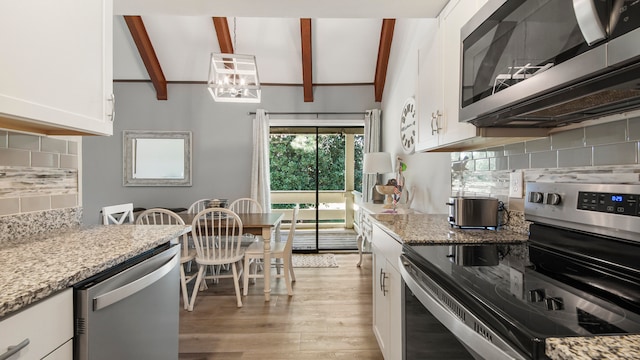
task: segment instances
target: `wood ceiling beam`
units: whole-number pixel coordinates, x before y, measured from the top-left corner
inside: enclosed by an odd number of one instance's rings
[[[127,25],[151,80],[156,91],[157,100],[168,100],[167,82],[143,22],[141,16],[123,16]]]
[[[383,19],[379,45],[375,76],[374,80],[375,102],[381,102],[385,83],[388,64],[392,42],[395,24],[395,19]]]
[[[304,91],[304,102],[314,102],[313,93],[312,64],[312,43],[311,36],[312,30],[310,18],[302,18],[300,21],[301,34],[302,56],[303,87]]]
[[[220,48],[221,53],[229,54],[233,54],[234,50],[227,19],[226,17],[213,17],[213,22],[217,37]]]

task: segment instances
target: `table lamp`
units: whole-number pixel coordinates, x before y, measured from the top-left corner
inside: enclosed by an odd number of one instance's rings
[[[363,172],[366,174],[376,174],[376,183],[371,190],[371,198],[374,203],[382,203],[384,198],[383,194],[379,193],[376,188],[377,185],[381,185],[379,175],[387,173],[392,173],[393,171],[391,154],[387,152],[373,152],[369,153],[364,153],[363,160]]]

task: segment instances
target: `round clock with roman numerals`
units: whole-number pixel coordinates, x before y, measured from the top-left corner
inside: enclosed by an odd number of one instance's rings
[[[414,153],[415,149],[416,133],[416,116],[415,101],[413,97],[409,97],[405,102],[402,108],[401,116],[400,121],[400,132],[401,144],[403,149],[405,153],[410,154]]]

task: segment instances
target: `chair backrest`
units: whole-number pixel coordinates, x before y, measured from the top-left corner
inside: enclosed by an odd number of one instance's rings
[[[104,225],[114,224],[121,225],[127,223],[134,223],[133,203],[127,203],[118,205],[106,206],[102,208],[102,216]]]
[[[242,255],[241,245],[243,230],[243,225],[241,220],[237,214],[230,210],[222,208],[208,208],[195,215],[192,224],[192,234],[196,248],[198,258],[205,259],[210,262],[227,263],[229,259],[232,259]]]
[[[211,199],[200,199],[191,204],[187,211],[188,214],[196,214],[203,210],[207,208],[208,204]]]
[[[239,198],[231,203],[228,208],[236,213],[262,213],[263,211],[262,207],[259,202],[251,198]]]
[[[295,230],[297,225],[297,221],[299,210],[299,206],[296,206],[293,210],[292,218],[290,227],[288,235],[285,246],[285,253],[289,253],[292,252],[293,240],[294,240]]]
[[[144,211],[137,216],[135,223],[137,225],[185,225],[184,220],[177,214],[171,210],[159,208],[153,208]],[[184,233],[180,238],[180,242],[182,249],[182,256],[187,256],[189,251],[188,246],[188,234]]]

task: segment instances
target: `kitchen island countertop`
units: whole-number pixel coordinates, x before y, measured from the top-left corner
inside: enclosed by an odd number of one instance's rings
[[[510,243],[527,241],[529,235],[522,233],[500,228],[498,230],[488,229],[461,229],[450,226],[447,214],[373,214],[372,217],[380,226],[384,228],[395,238],[402,243],[414,245],[418,244],[477,243]]]
[[[0,247],[0,257],[4,263],[0,270],[0,319],[26,306],[51,295],[76,283],[125,261],[147,250],[168,242],[189,231],[191,226],[177,225],[156,226],[152,225],[109,225],[75,229],[43,237],[4,241]]]

